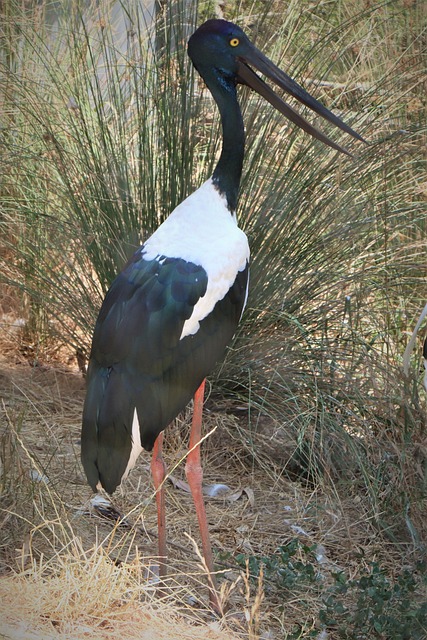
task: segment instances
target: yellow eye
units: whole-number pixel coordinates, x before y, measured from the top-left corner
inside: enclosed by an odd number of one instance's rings
[[[234,47],[238,46],[240,42],[238,38],[232,38],[229,43],[232,47]]]

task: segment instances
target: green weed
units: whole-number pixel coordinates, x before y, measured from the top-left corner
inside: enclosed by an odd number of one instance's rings
[[[373,563],[369,572],[356,579],[350,579],[342,572],[333,575],[335,582],[325,595],[325,608],[320,610],[319,619],[326,627],[333,628],[338,632],[339,637],[348,640],[357,640],[372,638],[387,638],[395,640],[420,640],[425,637],[427,628],[426,569],[425,562],[419,562],[414,572],[406,568],[392,579],[377,563]]]

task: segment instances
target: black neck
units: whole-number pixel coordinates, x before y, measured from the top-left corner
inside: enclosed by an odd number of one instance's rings
[[[243,162],[245,139],[243,120],[237,97],[236,87],[233,80],[221,78],[216,70],[209,78],[204,78],[218,106],[221,116],[223,135],[223,142],[221,155],[212,177],[213,182],[222,194],[226,196],[228,209],[233,213],[237,206],[238,194]]]

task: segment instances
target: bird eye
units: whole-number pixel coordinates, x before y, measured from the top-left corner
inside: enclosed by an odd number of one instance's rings
[[[229,43],[232,47],[234,47],[238,46],[240,42],[238,38],[232,38]]]

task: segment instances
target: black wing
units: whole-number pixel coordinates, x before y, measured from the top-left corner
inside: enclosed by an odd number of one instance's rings
[[[208,281],[206,271],[200,266],[181,259],[162,257],[152,260],[144,260],[143,247],[135,255],[113,283],[104,300],[95,328],[87,379],[87,392],[83,414],[82,441],[82,460],[89,483],[94,490],[98,482],[110,493],[118,486],[127,467],[132,447],[132,425],[135,408],[139,419],[141,444],[150,451],[157,436],[187,404],[203,380],[210,372],[234,334],[243,308],[246,292],[248,269],[236,274],[236,279],[227,294],[201,323],[197,333],[180,339],[185,321],[189,319],[196,303],[206,292]]]

